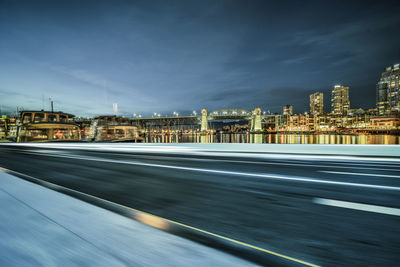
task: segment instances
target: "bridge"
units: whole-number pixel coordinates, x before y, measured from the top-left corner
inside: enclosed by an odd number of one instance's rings
[[[223,109],[217,110],[207,113],[207,109],[203,108],[201,114],[202,115],[178,116],[163,116],[148,118],[135,118],[136,125],[141,128],[148,128],[152,126],[165,127],[177,126],[182,125],[200,125],[201,131],[209,131],[209,121],[239,120],[246,120],[250,122],[250,130],[253,132],[258,132],[262,131],[262,121],[270,121],[275,122],[276,115],[261,115],[261,109],[257,108],[252,111],[247,111],[249,110],[235,108],[229,109]]]

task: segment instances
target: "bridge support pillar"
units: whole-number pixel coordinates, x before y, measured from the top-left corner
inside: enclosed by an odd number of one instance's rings
[[[201,117],[201,131],[207,131],[208,129],[208,124],[207,111],[204,107],[202,110]]]
[[[261,110],[260,108],[256,108],[252,113],[251,126],[251,131],[254,132],[258,132],[262,131],[261,114]]]

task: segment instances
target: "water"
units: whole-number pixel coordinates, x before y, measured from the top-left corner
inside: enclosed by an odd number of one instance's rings
[[[149,135],[145,137],[146,142],[153,143],[261,143],[284,144],[400,144],[400,136],[390,135],[346,135],[322,134],[318,135],[304,134],[260,134],[238,133],[221,133],[204,135],[197,133],[192,134],[165,134]]]

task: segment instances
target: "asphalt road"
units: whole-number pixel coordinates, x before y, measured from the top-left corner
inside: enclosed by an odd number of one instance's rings
[[[322,266],[395,266],[400,262],[400,162],[387,160],[334,158],[316,156],[304,158],[300,156],[286,157],[274,154],[269,157],[256,157],[221,155],[214,151],[197,155],[181,153],[112,151],[107,150],[90,151],[83,149],[52,149],[48,148],[0,146],[0,166],[111,201],[189,225]]]

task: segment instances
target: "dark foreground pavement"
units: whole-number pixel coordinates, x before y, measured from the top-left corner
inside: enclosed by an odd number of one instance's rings
[[[220,153],[214,149],[197,155],[183,151],[174,153],[158,152],[153,146],[139,151],[107,149],[88,150],[84,148],[62,149],[43,147],[0,146],[0,166],[12,170],[124,205],[263,248],[319,265],[328,266],[393,266],[400,263],[400,162],[389,158],[336,157],[268,154],[247,155],[242,156],[238,153]]]
[[[92,266],[101,267],[148,266],[233,266],[239,267],[255,265],[233,256],[180,237],[167,233],[74,198],[23,180],[0,170],[0,266],[17,267],[67,266],[71,267]]]

